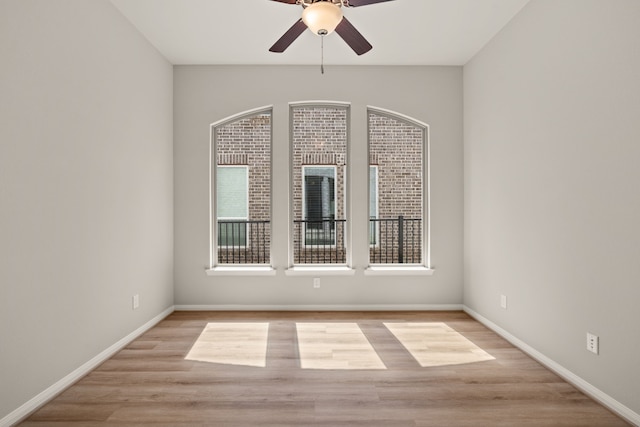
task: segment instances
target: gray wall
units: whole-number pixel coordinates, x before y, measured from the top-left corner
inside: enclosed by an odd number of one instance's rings
[[[0,419],[172,305],[172,68],[106,0],[8,0],[0,4]],[[140,293],[141,307],[134,312],[131,307],[132,294]]]
[[[347,67],[327,66],[323,76],[318,66],[178,66],[174,68],[175,242],[175,304],[180,305],[362,305],[387,304],[462,304],[462,200],[462,67]],[[354,277],[325,277],[321,289],[312,289],[312,277],[289,277],[282,272],[288,263],[287,247],[288,211],[289,101],[326,100],[351,102],[351,168],[353,235],[366,237],[354,243],[353,264],[359,269]],[[279,270],[276,277],[207,277],[204,269],[209,265],[209,124],[240,112],[268,105],[274,105],[273,127],[274,193],[273,197],[274,265]],[[366,239],[368,211],[367,198],[366,105],[393,110],[427,123],[431,126],[432,230],[432,264],[436,271],[432,277],[371,277],[363,275],[362,270],[367,264],[368,243]]]
[[[640,371],[637,359],[640,352],[640,261],[640,166],[640,57],[638,47],[640,36],[640,3],[636,0],[532,0],[464,69],[465,301],[466,305],[638,413],[640,413]],[[586,351],[586,331],[600,335],[601,352],[598,357]],[[508,310],[499,308],[499,294],[508,296]]]

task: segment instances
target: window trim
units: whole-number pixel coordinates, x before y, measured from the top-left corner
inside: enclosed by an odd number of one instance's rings
[[[368,253],[368,266],[364,271],[366,275],[393,275],[404,271],[408,274],[416,273],[421,274],[432,274],[433,270],[431,266],[431,246],[430,242],[431,228],[430,198],[431,194],[430,181],[430,126],[426,123],[406,115],[390,110],[368,105],[366,109],[367,119],[367,158],[370,159],[371,153],[371,146],[370,142],[371,128],[370,113],[382,116],[414,126],[420,129],[422,134],[422,169],[421,180],[422,190],[421,194],[422,218],[423,225],[422,230],[422,255],[420,263],[392,264],[371,263],[371,255]],[[369,182],[367,178],[368,204],[370,195]],[[378,192],[378,201],[380,196]]]
[[[217,204],[216,173],[218,167],[228,165],[217,165],[218,154],[217,145],[217,129],[221,127],[243,119],[263,114],[271,116],[269,148],[269,187],[271,196],[269,210],[269,216],[271,223],[273,216],[273,105],[267,105],[235,114],[209,124],[209,244],[209,265],[205,270],[208,276],[219,275],[250,274],[259,275],[274,275],[276,271],[273,267],[273,232],[269,247],[269,262],[262,264],[218,264],[217,225]],[[247,193],[250,194],[250,189],[247,185]]]

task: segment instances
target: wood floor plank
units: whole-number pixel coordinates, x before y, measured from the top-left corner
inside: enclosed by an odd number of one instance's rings
[[[26,427],[170,426],[175,427],[241,426],[388,427],[567,426],[613,427],[630,425],[573,387],[494,333],[462,312],[175,312],[33,414],[19,426]],[[335,369],[303,369],[298,331],[296,324],[317,325],[330,335],[306,335],[311,353],[346,360],[362,351],[372,352],[382,362],[373,369]],[[252,323],[269,325],[264,366],[248,366],[233,364],[235,353],[246,361],[249,345],[242,340],[261,340],[256,334],[243,335],[215,325]],[[438,366],[421,366],[414,354],[428,355],[435,348],[438,356],[449,355],[449,360],[438,359]],[[209,324],[216,333],[206,334],[206,343],[198,348],[198,360],[189,360],[188,356]],[[405,324],[405,331],[395,336],[384,323]],[[207,348],[225,350],[225,358],[207,358]],[[420,328],[419,324],[440,325],[439,335]],[[472,358],[459,352],[477,351],[484,357]],[[260,360],[265,357],[262,343]]]

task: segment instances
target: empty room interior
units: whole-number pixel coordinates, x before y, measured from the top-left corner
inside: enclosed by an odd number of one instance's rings
[[[141,425],[172,426],[640,426],[640,40],[640,1],[629,0],[0,0],[0,427]]]

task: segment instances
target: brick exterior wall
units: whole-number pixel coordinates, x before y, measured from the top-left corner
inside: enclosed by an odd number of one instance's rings
[[[423,130],[416,126],[387,116],[369,113],[369,142],[370,164],[378,166],[378,219],[397,219],[401,215],[406,219],[422,219]],[[404,262],[420,263],[421,259],[421,235],[422,223],[406,221],[404,225],[405,236],[404,253]],[[381,223],[379,240],[384,244],[387,239],[387,251],[391,250],[391,257],[381,252],[381,245],[370,248],[370,259],[376,263],[393,263],[398,262],[397,224],[388,223],[396,237],[385,236],[385,226]]]
[[[270,221],[271,207],[271,114],[257,114],[216,128],[217,160],[217,165],[248,165],[249,197],[248,213],[250,221]],[[254,263],[270,264],[271,228],[268,223],[263,232],[255,226],[249,234],[246,248],[237,248],[233,250],[218,250],[218,263],[252,263],[252,255]]]

